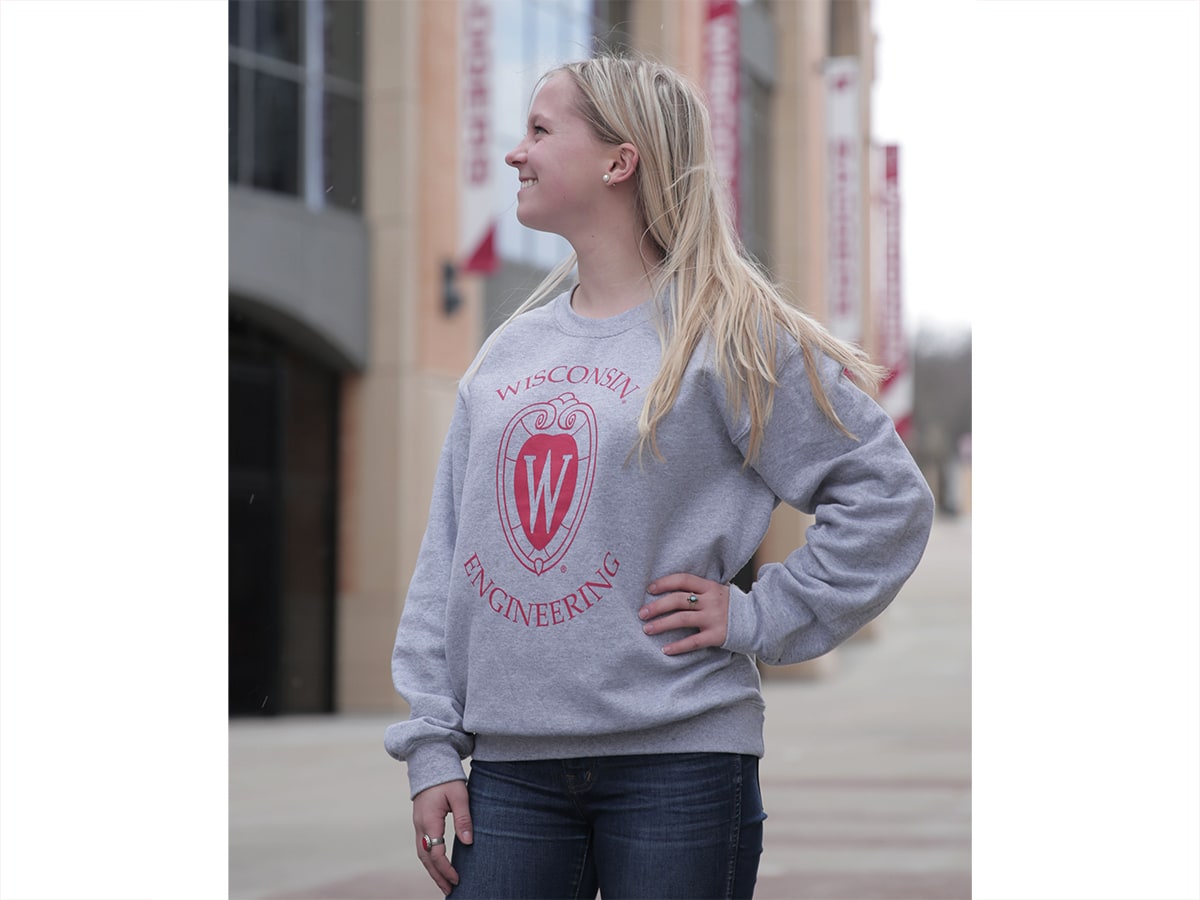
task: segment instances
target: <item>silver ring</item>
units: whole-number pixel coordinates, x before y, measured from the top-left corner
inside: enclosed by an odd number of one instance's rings
[[[423,847],[427,852],[431,851],[434,846],[445,844],[445,837],[431,837],[427,834],[424,834],[422,838],[422,843]]]
[[[699,599],[697,595],[693,593],[687,597],[687,602],[693,606],[697,604]]]

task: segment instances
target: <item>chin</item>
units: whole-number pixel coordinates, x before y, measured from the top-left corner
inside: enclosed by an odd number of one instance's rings
[[[541,223],[537,220],[536,216],[525,213],[518,207],[516,214],[517,221],[523,226],[531,230],[545,233],[562,234],[559,230]]]

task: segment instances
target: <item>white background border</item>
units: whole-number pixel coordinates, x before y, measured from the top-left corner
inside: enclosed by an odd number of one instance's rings
[[[974,339],[974,861],[976,898],[1197,897],[1200,710],[1198,583],[1200,132],[1200,5],[1187,2],[958,2],[956,27],[930,29],[908,52],[957,63],[881,138],[905,148],[905,295],[949,288],[969,302]],[[226,5],[5,0],[0,3],[0,742],[0,893],[5,897],[218,897],[227,893],[226,489],[227,308]],[[941,166],[922,158],[915,132],[920,116],[942,122]],[[912,220],[923,207],[937,227],[927,231]]]

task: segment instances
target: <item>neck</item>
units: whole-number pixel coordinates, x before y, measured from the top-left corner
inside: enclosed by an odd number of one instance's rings
[[[591,318],[606,318],[620,314],[650,299],[654,291],[652,273],[662,258],[649,239],[644,238],[639,249],[637,241],[599,243],[589,247],[575,247],[578,262],[579,284],[572,297],[571,304],[576,313]]]

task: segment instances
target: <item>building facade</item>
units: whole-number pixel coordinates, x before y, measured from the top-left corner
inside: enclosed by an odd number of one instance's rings
[[[870,285],[870,101],[874,53],[869,0],[798,2],[711,0],[230,0],[230,589],[230,715],[403,710],[389,680],[391,648],[425,523],[441,443],[452,415],[457,382],[489,331],[568,250],[559,238],[527,232],[514,222],[515,176],[502,165],[503,152],[518,141],[535,76],[551,64],[607,47],[642,52],[680,69],[709,91],[744,243],[802,308],[828,323],[837,313],[868,350],[876,340]],[[494,168],[473,196],[492,195],[491,264],[473,272],[463,252],[467,156],[479,148]],[[804,540],[805,516],[781,508],[755,562],[780,558]],[[474,67],[484,72],[473,95],[491,88],[478,129],[469,132],[463,88]],[[831,308],[830,296],[849,298],[846,308]],[[833,152],[832,130],[845,138]]]

